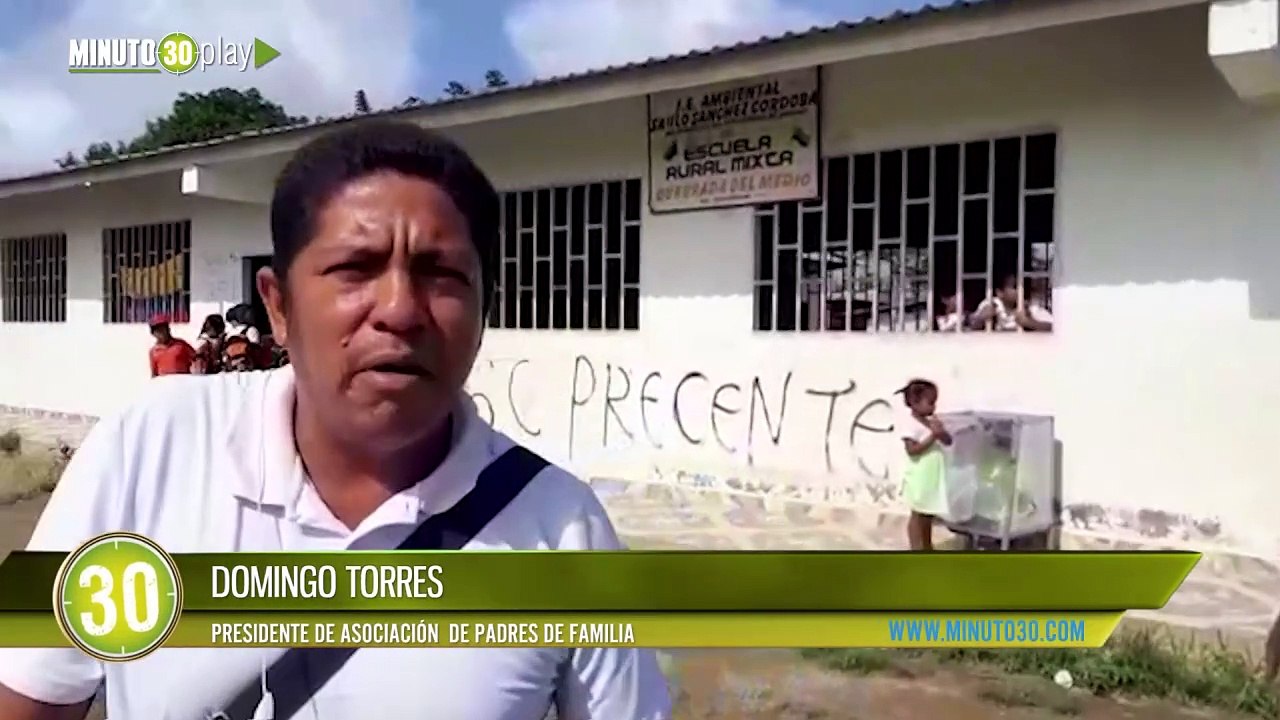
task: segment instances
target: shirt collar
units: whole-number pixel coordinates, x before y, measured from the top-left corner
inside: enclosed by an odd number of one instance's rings
[[[234,496],[260,507],[272,506],[295,512],[301,496],[309,483],[298,456],[293,431],[293,411],[296,394],[293,367],[287,366],[266,371],[254,391],[244,393],[237,419],[228,430],[226,444],[229,460],[234,469],[231,487]],[[498,435],[478,414],[471,398],[462,392],[453,410],[451,447],[443,462],[427,477],[393,497],[370,517],[379,516],[386,510],[392,515],[429,516],[450,508],[474,487],[477,477],[496,452]]]

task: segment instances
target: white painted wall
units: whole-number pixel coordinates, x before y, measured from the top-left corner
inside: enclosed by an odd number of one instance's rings
[[[906,377],[923,373],[942,383],[944,406],[1053,413],[1064,452],[1064,502],[1091,518],[1091,530],[1112,536],[1141,533],[1186,545],[1210,544],[1271,557],[1280,549],[1280,530],[1269,515],[1280,502],[1280,480],[1268,455],[1280,417],[1280,385],[1270,378],[1280,351],[1280,208],[1280,112],[1249,109],[1233,95],[1206,55],[1205,6],[829,67],[825,80],[824,153],[837,154],[1056,127],[1060,134],[1057,330],[1052,336],[785,336],[751,331],[751,217],[746,208],[644,218],[641,332],[490,331],[471,384],[499,425],[551,457],[595,475],[692,481],[708,477],[843,485],[838,501],[890,508],[900,445],[890,433],[889,395]],[[0,403],[99,413],[118,406],[145,380],[145,328],[101,326],[98,228],[131,217],[157,221],[160,206],[186,210],[195,221],[195,316],[239,299],[240,255],[266,252],[266,208],[176,198],[177,176],[147,190],[91,188],[0,206],[0,236],[70,224],[72,309],[65,327],[0,325]],[[636,176],[645,173],[644,100],[454,130],[503,189]],[[700,445],[683,440],[672,409],[673,386],[689,372],[701,373],[681,395],[680,417]],[[857,386],[835,404],[828,429],[829,398],[807,392],[845,389],[852,380]],[[712,391],[729,382],[714,416],[727,449],[712,434]],[[86,372],[84,349],[97,348],[98,367]],[[774,443],[761,407],[783,432]],[[762,387],[751,413],[753,378]],[[781,390],[789,375],[784,421]]]
[[[178,173],[7,200],[0,205],[0,237],[55,231],[66,231],[68,252],[68,303],[66,324],[0,323],[0,404],[99,415],[127,402],[149,378],[147,351],[151,341],[145,325],[103,323],[102,228],[135,224],[192,219],[192,324],[174,325],[175,334],[194,342],[204,315],[222,311],[241,300],[240,255],[269,252],[266,207],[239,205],[180,196]]]

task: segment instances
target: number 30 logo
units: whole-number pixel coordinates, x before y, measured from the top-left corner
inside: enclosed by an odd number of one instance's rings
[[[177,75],[183,74],[193,69],[199,59],[199,46],[190,35],[184,33],[176,32],[164,36],[158,44],[159,65],[168,72]]]
[[[176,625],[181,611],[182,589],[179,575],[173,560],[154,542],[133,533],[110,533],[91,540],[69,556],[60,568],[54,588],[55,615],[67,639],[91,656],[108,661],[124,661],[140,658],[162,645]]]

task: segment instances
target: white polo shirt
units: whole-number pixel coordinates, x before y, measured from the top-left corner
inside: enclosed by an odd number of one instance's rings
[[[433,475],[386,501],[352,531],[335,518],[311,486],[296,452],[292,429],[294,377],[290,367],[270,371],[199,376],[165,376],[152,381],[140,400],[119,415],[101,420],[76,453],[41,518],[28,547],[33,550],[70,551],[92,536],[123,529],[149,536],[170,552],[288,551],[395,548],[421,521],[452,506],[474,486],[478,473],[514,443],[480,419],[468,398],[454,414],[454,446]],[[358,652],[294,718],[334,719],[372,717],[382,720],[542,720],[553,699],[563,720],[658,720],[670,717],[669,694],[653,651],[629,649],[365,649]],[[70,704],[90,698],[105,678],[109,719],[213,718],[244,684],[257,678],[282,649],[162,649],[136,662],[103,664],[73,649],[0,649],[0,684],[45,703]],[[603,508],[589,486],[554,465],[544,470],[465,549],[617,549],[622,547]]]

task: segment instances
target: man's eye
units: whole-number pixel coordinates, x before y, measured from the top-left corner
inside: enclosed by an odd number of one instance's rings
[[[361,261],[348,261],[332,265],[325,270],[325,274],[334,274],[348,276],[366,273],[369,271],[369,264]]]
[[[434,265],[424,269],[424,274],[432,278],[442,278],[470,284],[470,279],[465,273],[449,267]]]

